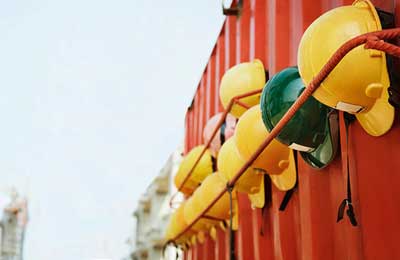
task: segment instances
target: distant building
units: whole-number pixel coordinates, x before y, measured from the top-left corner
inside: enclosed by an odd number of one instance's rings
[[[18,193],[14,189],[11,194],[11,199],[9,203],[2,209],[2,216],[0,220],[0,260],[23,260],[23,254],[24,238],[26,226],[28,220],[27,199],[19,197]]]
[[[131,259],[136,260],[151,260],[162,259],[164,240],[164,231],[172,211],[170,208],[169,203],[171,196],[176,190],[173,184],[173,177],[177,169],[181,156],[179,152],[174,152],[169,158],[157,177],[152,182],[142,196],[136,209],[133,214],[136,219],[136,225],[135,234],[133,234],[134,239],[130,239],[132,247]],[[169,247],[167,254],[171,254],[176,255],[176,251],[172,252]]]

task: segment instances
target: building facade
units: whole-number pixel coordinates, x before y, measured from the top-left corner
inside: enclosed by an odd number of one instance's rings
[[[0,221],[0,232],[1,236],[0,245],[0,260],[23,260],[23,255],[24,241],[25,231],[28,219],[27,201],[25,198],[21,198],[16,191],[11,191],[11,197],[10,202],[2,210],[2,217]]]
[[[162,259],[163,255],[164,235],[165,228],[172,210],[169,204],[171,195],[177,191],[173,184],[173,177],[175,174],[181,158],[180,152],[176,151],[169,158],[166,163],[157,176],[148,187],[143,195],[142,195],[137,207],[133,214],[136,220],[135,234],[133,234],[131,259],[138,260],[155,259]],[[176,252],[170,248],[164,253],[169,254],[176,255]]]

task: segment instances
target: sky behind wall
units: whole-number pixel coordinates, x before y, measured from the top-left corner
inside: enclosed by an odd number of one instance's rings
[[[132,231],[134,220],[131,215],[140,195],[162,167],[171,152],[182,143],[184,117],[223,22],[220,0],[175,0],[171,1],[105,0],[16,0],[0,2],[0,122],[0,189],[4,190],[14,185],[29,198],[30,217],[25,247],[25,259],[30,260],[81,260],[101,258],[120,259],[128,254],[128,246],[124,243]]]

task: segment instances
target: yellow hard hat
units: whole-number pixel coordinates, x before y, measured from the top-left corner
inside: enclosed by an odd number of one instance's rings
[[[385,53],[380,51],[364,49],[364,46],[359,46],[347,54],[313,94],[316,99],[322,103],[333,108],[355,114],[360,124],[368,134],[375,136],[383,135],[391,128],[394,118],[394,109],[388,102],[389,75],[387,69]],[[298,51],[298,65],[300,74],[307,85],[315,77],[337,49],[348,40],[362,34],[382,29],[380,20],[376,10],[369,0],[359,0],[354,2],[352,6],[345,6],[336,8],[322,15],[310,25],[302,37]]]
[[[288,190],[294,187],[296,180],[296,167],[292,150],[278,141],[274,139],[257,158],[253,163],[252,167],[268,174],[269,174],[272,181],[279,190]],[[239,120],[235,131],[234,138],[237,147],[240,154],[244,160],[248,160],[267,137],[269,133],[262,121],[261,110],[259,105],[256,105],[245,112]]]
[[[192,210],[187,210],[185,213],[185,218],[187,222],[192,221],[200,215],[200,214],[213,200],[226,186],[226,182],[221,178],[220,174],[216,173],[213,173],[206,178],[201,185],[193,194],[191,198],[193,205]],[[229,196],[226,192],[208,211],[205,215],[214,218],[224,220],[229,218],[230,203]]]
[[[179,234],[186,228],[187,228],[187,224],[184,219],[184,210],[186,201],[185,203],[184,201],[176,211],[172,213],[168,224],[165,232],[165,236],[164,236],[167,241],[173,239]],[[177,241],[174,241],[178,244],[184,243],[195,233],[193,230],[189,230],[179,237]]]
[[[226,182],[230,181],[239,170],[245,163],[245,161],[240,155],[237,149],[234,139],[230,137],[223,145],[220,150],[217,162],[218,168],[219,173]],[[263,176],[251,168],[248,168],[238,180],[235,185],[235,189],[240,192],[243,192],[249,194],[254,194],[259,192]]]
[[[226,71],[221,80],[220,89],[220,98],[223,106],[226,108],[231,100],[233,98],[239,95],[247,93],[254,90],[262,89],[266,81],[266,77],[264,68],[263,64],[260,60],[256,59],[255,61],[242,63],[235,66]],[[260,95],[251,96],[241,99],[241,103],[242,102],[250,106],[253,106],[259,103]],[[234,104],[230,112],[234,116],[238,118],[247,110],[244,107]]]
[[[192,223],[197,217],[199,213],[199,207],[200,209],[199,200],[193,199],[194,197],[195,199],[194,194],[196,194],[196,190],[191,198],[189,198],[186,203],[184,209],[184,221],[188,224]],[[212,226],[217,224],[219,222],[203,218],[202,218],[196,222],[192,227],[193,230],[198,232],[199,231],[205,231],[209,230]]]
[[[208,148],[203,155],[189,178],[185,183],[181,190],[185,194],[191,194],[199,185],[204,179],[207,176],[213,172],[212,161],[211,154]],[[192,149],[183,159],[181,163],[177,173],[175,176],[174,180],[176,187],[179,187],[190,171],[199,157],[205,146],[203,144]]]

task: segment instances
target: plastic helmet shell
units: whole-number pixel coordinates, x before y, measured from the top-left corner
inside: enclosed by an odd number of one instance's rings
[[[222,147],[219,154],[217,164],[219,169],[219,173],[226,182],[230,181],[239,170],[245,163],[245,161],[240,155],[237,149],[234,139],[231,138],[225,142]],[[257,172],[253,168],[248,168],[238,180],[235,184],[235,189],[240,192],[243,192],[249,194],[253,194],[257,193],[260,189],[260,185],[262,181],[263,175]]]
[[[296,113],[292,119],[287,123],[277,137],[279,141],[293,149],[300,151],[303,158],[306,158],[306,162],[316,168],[323,168],[334,159],[338,145],[338,121],[330,120],[330,113],[332,109],[319,102],[311,96]],[[275,74],[267,83],[263,91],[260,104],[261,108],[263,121],[268,131],[271,131],[294,103],[304,90],[305,86],[298,72],[297,67],[289,67]]]
[[[195,199],[194,200],[192,195],[186,202],[184,209],[184,220],[188,225],[194,221],[198,215],[199,211],[198,210],[200,205],[198,205],[199,201]],[[202,218],[196,222],[192,227],[191,229],[192,229],[197,232],[201,231],[205,231],[209,230],[212,226],[217,224],[217,222],[203,218]]]
[[[207,143],[211,137],[213,132],[218,124],[220,120],[223,115],[223,113],[218,113],[212,117],[207,121],[206,125],[203,130],[203,139],[204,143]],[[226,117],[225,122],[224,133],[222,133],[226,141],[229,138],[233,135],[236,124],[236,120],[232,115],[228,113]],[[218,129],[216,134],[210,144],[209,149],[212,155],[212,156],[217,157],[217,156],[222,144],[221,135],[221,129],[222,128]]]
[[[260,60],[256,59],[255,61],[249,62],[241,63],[227,70],[221,80],[220,89],[220,98],[223,106],[226,109],[231,100],[237,96],[250,92],[255,90],[262,89],[266,81],[266,77],[264,67]],[[260,94],[256,94],[258,95],[251,96],[241,99],[241,101],[249,106],[253,106],[259,103]],[[234,117],[239,118],[246,110],[244,107],[234,104],[230,112]]]
[[[195,205],[193,214],[191,220],[200,215],[201,212],[208,207],[208,206],[214,199],[226,186],[226,182],[221,178],[220,174],[216,172],[210,175],[205,179],[200,187],[193,193],[192,198],[194,205]],[[229,214],[230,206],[229,197],[228,193],[225,193],[208,211],[206,215],[214,218],[223,219],[228,219],[230,215]]]
[[[296,182],[296,165],[294,159],[293,151],[283,144],[274,139],[257,158],[252,165],[253,168],[259,169],[270,175],[271,180],[279,190],[288,190],[294,187]],[[249,160],[252,155],[259,147],[269,134],[262,121],[260,107],[257,105],[245,112],[239,120],[235,132],[234,139],[240,155],[245,160]]]
[[[178,235],[185,229],[187,228],[187,222],[185,222],[184,217],[184,210],[186,201],[185,203],[184,201],[176,211],[172,213],[168,224],[167,225],[164,237],[167,241],[173,239]],[[194,231],[190,229],[179,237],[177,241],[174,241],[178,244],[182,244],[186,242],[195,232]]]
[[[194,169],[191,175],[182,188],[181,191],[186,194],[191,194],[207,176],[213,172],[211,152],[207,149]],[[179,187],[187,176],[202,152],[205,147],[203,144],[192,149],[183,159],[181,163],[177,173],[175,176],[174,180],[176,187]]]
[[[385,53],[377,50],[367,50],[363,46],[359,46],[347,54],[313,94],[316,99],[328,106],[351,113],[356,114],[357,119],[367,133],[374,136],[381,136],[391,129],[394,118],[394,109],[388,102],[388,88],[390,84],[387,69]],[[352,38],[362,34],[382,29],[379,17],[373,5],[368,0],[359,0],[354,2],[352,6],[345,6],[336,8],[324,14],[314,21],[305,32],[301,40],[298,51],[298,64],[300,74],[307,86],[339,47]]]
[[[251,108],[239,119],[234,137],[235,142],[239,152],[243,159],[248,160],[251,156],[258,148],[266,138],[269,133],[263,123],[261,113],[260,106],[258,105]],[[281,174],[283,170],[287,168],[290,149],[286,146],[276,140],[273,140],[253,163],[253,167],[265,170],[269,175]]]

